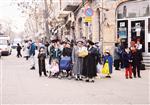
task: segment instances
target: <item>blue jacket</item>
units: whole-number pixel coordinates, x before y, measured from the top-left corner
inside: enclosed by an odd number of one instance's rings
[[[109,70],[110,74],[111,74],[113,70],[111,69],[113,69],[112,64],[113,66],[113,59],[111,55],[105,55],[104,58],[104,65],[107,59],[108,60],[109,68]]]
[[[30,46],[30,48],[29,52],[30,56],[33,55],[34,57],[35,53],[36,47],[34,43],[33,42]]]

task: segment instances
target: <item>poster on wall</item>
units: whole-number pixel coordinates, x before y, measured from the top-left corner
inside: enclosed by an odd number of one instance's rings
[[[128,29],[127,20],[123,21],[118,21],[118,38],[122,39],[126,39],[128,36]]]

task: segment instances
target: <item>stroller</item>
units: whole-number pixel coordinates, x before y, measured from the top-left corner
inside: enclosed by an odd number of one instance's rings
[[[61,79],[63,77],[68,77],[68,79],[71,75],[72,64],[71,61],[71,57],[67,56],[63,56],[65,57],[62,57],[59,63],[59,68],[60,70],[58,78]]]

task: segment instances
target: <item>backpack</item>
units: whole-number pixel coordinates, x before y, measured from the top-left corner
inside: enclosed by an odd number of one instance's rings
[[[68,70],[66,71],[71,70],[71,57],[65,56],[66,57],[62,57],[59,64],[60,68],[60,70]]]

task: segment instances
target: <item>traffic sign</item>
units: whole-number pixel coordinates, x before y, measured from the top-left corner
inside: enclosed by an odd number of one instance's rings
[[[88,16],[93,16],[93,9],[91,8],[87,8],[85,11],[85,15]]]
[[[85,22],[92,22],[92,17],[85,17],[84,21],[85,19]]]

